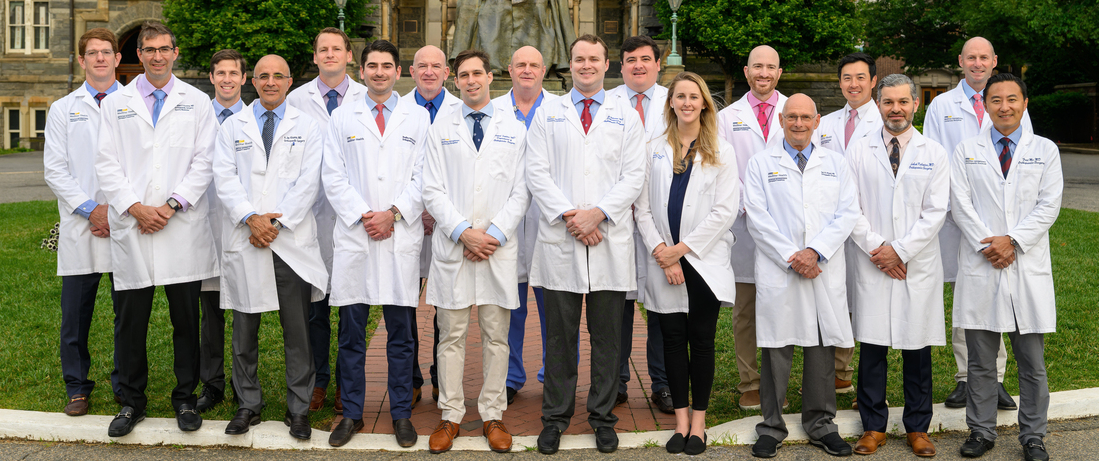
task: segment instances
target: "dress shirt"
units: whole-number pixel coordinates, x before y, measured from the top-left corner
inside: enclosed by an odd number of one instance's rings
[[[345,78],[334,88],[329,87],[319,78],[317,78],[317,85],[323,100],[327,105],[328,99],[327,93],[331,90],[336,90],[338,94],[337,99],[337,106],[342,105],[343,98],[349,86],[350,77],[345,74]]]
[[[752,115],[756,116],[758,109],[758,105],[764,102],[770,105],[767,115],[769,122],[772,118],[772,116],[776,110],[781,112],[781,108],[777,108],[778,96],[778,92],[773,90],[771,96],[765,101],[759,100],[751,91],[747,95],[747,100],[752,109]],[[773,128],[777,128],[781,130],[781,127],[770,127]]]
[[[790,157],[796,162],[797,162],[796,158],[799,152],[805,157],[807,162],[811,155],[813,150],[813,144],[811,143],[802,151],[797,150],[784,139],[783,142],[783,147]],[[813,249],[818,255],[818,262],[827,261],[827,259],[815,249]],[[772,98],[777,98],[777,95],[773,95]]]
[[[421,96],[418,89],[413,92],[416,103],[426,109],[426,104],[430,101],[433,105],[434,114],[430,109],[429,114],[432,121],[433,122],[445,98],[445,93],[441,88],[435,98],[429,100]]]
[[[234,115],[239,112],[243,109],[244,105],[243,101],[238,96],[237,102],[229,107],[224,107],[215,97],[212,101],[212,106],[215,116],[219,116],[225,109],[229,109]]]
[[[590,106],[589,111],[593,121],[599,109],[605,100],[605,90],[602,89],[590,98],[594,101]],[[584,108],[583,100],[588,98],[583,95],[574,87],[569,93],[572,101],[578,112],[578,115],[582,115]]]
[[[137,77],[135,84],[138,94],[141,95],[148,108],[150,114],[152,114],[156,99],[153,93],[156,89],[147,79],[143,73]],[[183,197],[177,194],[173,193],[170,197],[175,199],[182,207],[180,211],[185,212],[189,209],[190,205]],[[176,80],[174,74],[165,85],[160,89],[166,93],[165,100],[168,94],[170,94]]]
[[[1022,130],[1020,125],[1009,135],[1005,136],[1010,140],[1008,149],[1012,157],[1014,157],[1014,152],[1021,138]],[[998,157],[1002,149],[1002,144],[999,143],[1004,136],[995,126],[991,131],[991,139],[996,146],[995,148],[996,154]]]
[[[479,110],[474,110],[464,103],[462,106],[462,113],[467,127],[472,135],[475,121],[470,115],[478,111],[486,116],[481,121],[482,131],[486,127],[494,111],[493,106],[490,99],[487,105]],[[500,246],[504,246],[507,240],[501,230],[494,224],[490,224],[486,232],[500,242]],[[455,229],[450,238],[456,243],[460,243],[460,236],[464,230],[472,227],[469,222],[464,220]],[[417,92],[417,98],[419,97]]]
[[[654,84],[644,91],[639,93],[639,92],[634,91],[627,86],[626,89],[630,107],[636,107],[636,102],[635,98],[637,94],[643,94],[646,96],[642,101],[642,105],[645,115],[649,113],[650,102],[655,94],[656,85]]]
[[[396,92],[392,92],[390,98],[383,103],[383,119],[387,124],[393,109],[395,108],[398,102],[398,97]],[[378,104],[367,95],[368,103],[371,107],[371,118],[377,118],[377,109],[374,107]]]
[[[900,158],[903,158],[906,148],[912,137],[914,128],[910,125],[908,129],[903,132],[898,136],[894,136],[884,128],[882,130],[882,137],[886,147],[887,155],[891,150],[891,143],[894,137],[897,139],[899,146]]]
[[[537,98],[526,115],[524,115],[519,109],[515,100],[514,89],[511,93],[511,98],[513,105],[513,110],[518,120],[523,121],[527,129],[529,130],[530,125],[534,118],[534,114],[544,99],[544,93],[540,92]]]
[[[78,214],[86,219],[90,219],[90,213],[100,204],[91,199],[89,199],[83,203],[73,211],[74,214]],[[89,93],[94,98],[99,92],[86,81],[84,87]],[[116,80],[113,85],[104,92],[108,95],[119,89],[119,84]]]

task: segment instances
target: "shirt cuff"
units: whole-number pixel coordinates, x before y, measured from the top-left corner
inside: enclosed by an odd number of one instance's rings
[[[497,239],[500,243],[501,248],[505,244],[507,240],[502,231],[494,224],[490,224],[490,227],[486,231],[486,233]]]
[[[241,223],[247,225],[247,220],[252,216],[258,214],[255,212],[250,212],[240,221]]]
[[[81,216],[86,219],[90,219],[90,214],[99,204],[93,200],[89,199],[74,210],[73,213]]]
[[[818,251],[817,250],[810,247],[810,249],[811,249],[818,254],[818,262],[827,262],[827,258],[823,257],[823,255]]]
[[[464,231],[464,230],[468,229],[472,227],[468,221],[462,221],[455,229],[452,233],[450,237],[452,241],[456,243],[460,243],[460,236]]]
[[[178,194],[173,193],[170,197],[176,199],[180,203],[181,207],[181,212],[185,212],[189,210],[190,205],[188,201]]]

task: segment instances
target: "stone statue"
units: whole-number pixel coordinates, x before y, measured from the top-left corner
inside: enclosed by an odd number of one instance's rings
[[[454,56],[459,52],[471,48],[484,50],[490,57],[490,67],[495,70],[506,70],[512,54],[519,47],[530,45],[542,52],[546,67],[568,68],[569,46],[575,37],[566,0],[457,0],[457,7],[454,34],[449,56]]]

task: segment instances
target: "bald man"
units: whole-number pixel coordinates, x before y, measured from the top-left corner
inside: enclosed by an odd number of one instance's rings
[[[833,380],[835,347],[854,347],[845,289],[846,274],[844,244],[859,217],[855,186],[843,155],[811,142],[820,120],[814,101],[804,94],[795,94],[785,102],[779,119],[785,139],[779,145],[760,152],[749,160],[744,178],[745,186],[744,198],[750,232],[755,241],[756,299],[760,305],[756,318],[757,342],[763,353],[760,391],[763,420],[756,427],[759,438],[751,450],[754,457],[773,457],[789,432],[781,415],[796,345],[803,348],[802,396],[802,423],[811,443],[833,456],[850,456],[853,448],[839,436],[835,422],[836,400]]]
[[[217,194],[229,218],[221,225],[223,243],[221,288],[221,307],[233,310],[233,384],[240,408],[224,430],[226,434],[243,434],[259,422],[264,403],[258,375],[258,333],[262,312],[277,311],[283,331],[287,389],[285,422],[294,438],[306,440],[311,436],[308,413],[315,378],[309,338],[309,304],[324,299],[329,277],[320,252],[312,207],[320,187],[322,132],[317,122],[286,102],[287,92],[292,83],[288,63],[281,56],[269,55],[257,61],[252,82],[260,97],[248,107],[225,120],[215,145],[213,165]]]

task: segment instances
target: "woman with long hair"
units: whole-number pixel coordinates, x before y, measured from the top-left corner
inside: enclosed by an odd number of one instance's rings
[[[696,73],[682,72],[672,80],[664,110],[666,127],[665,136],[652,139],[648,145],[646,182],[635,204],[637,224],[646,247],[653,255],[642,270],[646,270],[645,307],[651,315],[661,316],[665,360],[676,420],[675,433],[665,446],[670,453],[700,454],[706,449],[705,418],[714,377],[716,324],[722,304],[732,305],[735,298],[734,276],[730,261],[730,251],[735,240],[729,230],[739,210],[740,186],[734,149],[718,137],[717,111],[705,82]]]

